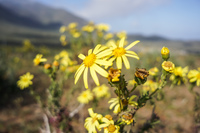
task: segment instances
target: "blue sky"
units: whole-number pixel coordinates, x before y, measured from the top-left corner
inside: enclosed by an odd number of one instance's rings
[[[49,5],[56,8],[62,8],[67,10],[79,16],[95,22],[96,23],[106,23],[110,25],[113,32],[118,32],[124,30],[129,33],[147,35],[145,36],[155,35],[159,35],[170,39],[193,40],[200,40],[200,0],[31,0],[33,1],[37,1],[41,3]]]

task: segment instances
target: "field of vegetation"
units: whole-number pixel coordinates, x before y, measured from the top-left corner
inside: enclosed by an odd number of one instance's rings
[[[103,132],[107,133],[128,132],[176,133],[186,133],[191,132],[198,133],[200,129],[200,58],[198,51],[198,45],[194,41],[192,46],[181,49],[183,43],[176,42],[148,41],[139,41],[128,38],[125,32],[115,33],[117,34],[108,33],[109,26],[103,24],[95,25],[91,23],[81,28],[77,28],[77,23],[72,23],[59,29],[61,33],[59,46],[37,46],[29,40],[24,40],[20,46],[9,44],[0,46],[0,132],[23,132],[27,133],[42,132],[46,133],[53,132],[69,132],[73,133],[80,132]]]

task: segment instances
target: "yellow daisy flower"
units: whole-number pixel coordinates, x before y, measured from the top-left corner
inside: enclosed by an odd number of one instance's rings
[[[104,84],[103,85],[95,87],[93,90],[94,93],[97,98],[100,98],[105,96],[108,95],[109,91],[108,93],[109,87]]]
[[[115,125],[113,120],[110,120],[105,117],[103,119],[102,117],[102,122],[105,122],[99,126],[101,127],[99,128],[104,128],[104,133],[119,133],[119,131],[120,127],[117,125]]]
[[[157,67],[154,67],[149,70],[149,74],[153,76],[157,76],[159,71]]]
[[[180,85],[183,81],[183,83],[187,82],[187,78],[186,78],[188,70],[188,66],[184,68],[183,69],[180,65],[179,67],[175,67],[173,73],[170,77],[170,80],[174,82],[174,84]]]
[[[75,85],[83,72],[83,77],[85,88],[88,88],[88,68],[90,68],[90,72],[93,79],[97,86],[101,85],[99,83],[99,82],[98,78],[96,74],[96,72],[103,76],[104,77],[108,78],[108,72],[101,67],[99,66],[102,65],[106,66],[110,66],[112,65],[112,61],[110,61],[102,60],[102,58],[107,56],[111,54],[112,52],[111,50],[104,46],[102,46],[99,43],[94,49],[93,51],[91,48],[88,52],[88,56],[82,55],[84,54],[79,54],[79,56],[78,57],[83,60],[83,62],[80,66],[75,74]]]
[[[37,54],[34,60],[33,61],[35,66],[36,66],[43,62],[46,62],[48,60],[46,58],[42,58],[43,55],[41,54]]]
[[[96,131],[97,133],[96,128],[100,131],[101,130],[100,125],[100,123],[99,123],[103,117],[101,114],[94,113],[92,108],[89,108],[88,110],[90,117],[86,118],[85,121],[84,127],[88,130],[89,133],[96,133]]]
[[[172,73],[174,71],[175,65],[170,61],[164,61],[162,64],[162,68],[166,71]]]
[[[33,75],[28,72],[27,73],[21,76],[20,75],[20,80],[17,81],[18,88],[19,86],[21,90],[22,89],[23,90],[25,88],[29,87],[29,85],[32,85],[32,81],[31,81],[34,77],[34,75]]]
[[[102,31],[108,31],[110,28],[110,26],[106,24],[97,24],[96,27],[97,30]]]
[[[130,69],[130,65],[128,60],[127,57],[130,57],[135,58],[139,60],[139,59],[138,55],[134,52],[133,51],[129,51],[129,49],[130,49],[135,45],[141,41],[135,41],[129,45],[125,48],[122,47],[124,47],[125,37],[124,37],[120,40],[119,45],[114,44],[116,43],[111,43],[112,47],[111,48],[113,52],[112,51],[112,56],[110,60],[113,61],[116,59],[116,64],[118,69],[122,69],[122,62],[124,62],[124,64],[126,68],[126,69]]]
[[[111,104],[109,108],[109,109],[113,109],[114,107],[114,109],[113,113],[117,114],[117,113],[121,112],[119,101],[119,99],[117,98],[112,98],[112,99],[108,101],[108,103],[112,103]]]
[[[197,70],[190,70],[188,74],[188,78],[191,83],[196,82],[196,85],[199,86],[200,86],[200,69],[199,71]]]
[[[78,97],[77,100],[81,103],[85,104],[89,103],[89,100],[90,102],[93,98],[93,93],[89,90],[85,90],[87,91],[83,91]]]

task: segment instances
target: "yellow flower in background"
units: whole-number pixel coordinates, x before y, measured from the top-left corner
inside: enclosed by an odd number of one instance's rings
[[[83,60],[83,62],[80,66],[75,74],[75,85],[83,72],[83,77],[85,88],[88,88],[88,70],[90,67],[90,73],[93,79],[97,86],[101,85],[99,83],[99,82],[98,78],[96,74],[96,72],[103,76],[104,77],[108,78],[108,72],[98,65],[111,66],[113,62],[104,60],[101,59],[111,54],[112,52],[111,50],[106,47],[99,44],[93,49],[95,50],[90,49],[88,52],[88,56],[82,55],[84,54],[79,54],[79,56],[78,57]]]
[[[34,75],[33,75],[28,72],[27,73],[21,76],[20,75],[20,80],[17,81],[18,88],[19,86],[22,91],[24,88],[30,87],[28,86],[32,85],[32,81],[31,81],[34,77]]]
[[[120,37],[120,39],[125,37],[125,39],[127,34],[126,31],[122,31],[116,34],[119,39]]]
[[[133,86],[138,83],[133,79],[134,80],[130,80],[129,79],[128,84]]]
[[[103,117],[101,114],[94,113],[92,108],[89,108],[88,110],[90,117],[86,118],[85,121],[84,127],[88,130],[89,133],[97,133],[96,128],[100,131],[101,131],[100,124],[100,122]]]
[[[139,59],[138,55],[134,52],[129,50],[130,49],[135,45],[141,41],[135,41],[133,42],[125,48],[124,47],[125,37],[124,37],[120,40],[119,45],[119,46],[114,43],[111,43],[112,47],[111,46],[112,52],[112,56],[114,57],[111,57],[110,61],[112,61],[116,60],[116,64],[118,69],[122,69],[122,62],[124,62],[124,64],[126,68],[126,69],[130,69],[130,65],[128,60],[127,57],[130,57],[135,58],[139,60]]]
[[[148,80],[142,85],[142,89],[145,94],[147,91],[154,92],[158,87],[158,83],[153,81],[154,80]]]
[[[149,74],[153,76],[157,76],[159,71],[157,67],[154,67],[149,70]]]
[[[45,58],[41,58],[44,56],[41,54],[37,54],[33,61],[35,66],[39,65],[39,64],[47,61],[47,59]]]
[[[102,31],[108,31],[110,28],[110,26],[106,24],[97,24],[96,27],[97,30]]]
[[[119,133],[119,131],[120,127],[117,125],[115,125],[113,120],[110,120],[105,117],[103,117],[102,120],[103,123],[100,125],[100,128],[104,128],[104,133]]]
[[[60,37],[60,41],[63,42],[66,40],[66,36],[65,35],[61,35]]]
[[[113,38],[113,34],[111,33],[107,33],[104,37],[105,40],[109,40],[109,39]]]
[[[67,27],[65,26],[61,26],[59,30],[61,32],[59,33],[64,33],[67,29]]]
[[[195,85],[200,86],[200,68],[198,68],[198,70],[193,69],[195,70],[190,70],[188,74],[188,78],[191,83],[197,82],[195,83],[197,84]]]
[[[87,25],[82,27],[82,31],[91,32],[93,32],[95,28],[95,27],[91,25]]]
[[[112,40],[109,40],[106,44],[107,47],[111,48],[116,45],[112,45],[116,43],[115,40],[111,39]]]
[[[92,90],[97,98],[99,98],[109,95],[109,87],[104,84],[100,86],[95,87],[93,90]]]
[[[166,71],[172,73],[174,71],[175,65],[170,61],[164,61],[162,64],[162,68]]]
[[[69,29],[73,29],[77,27],[79,25],[75,22],[73,22],[69,24],[68,27]]]
[[[175,67],[173,72],[175,76],[184,77],[187,75],[188,70],[188,66],[187,66],[183,68],[180,66],[179,67]]]
[[[114,107],[114,109],[113,113],[117,114],[117,113],[121,112],[119,101],[119,99],[117,98],[112,98],[112,99],[108,101],[108,103],[112,103],[111,104],[109,108],[109,109],[113,109]]]
[[[187,81],[186,77],[188,72],[188,67],[182,68],[180,65],[179,67],[175,67],[173,73],[170,77],[170,80],[173,81],[174,84],[180,85],[182,81],[183,83],[187,82]]]
[[[74,38],[79,38],[81,34],[80,32],[75,32],[72,34]]]
[[[89,103],[89,101],[93,100],[93,94],[90,90],[86,90],[84,91],[78,96],[77,100],[81,103],[85,104]]]

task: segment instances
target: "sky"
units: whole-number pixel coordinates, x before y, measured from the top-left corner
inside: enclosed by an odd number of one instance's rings
[[[176,40],[200,40],[200,0],[30,0],[35,1],[57,8],[61,8],[69,11],[76,15],[77,15],[90,21],[94,21],[96,23],[105,23],[110,25],[111,31],[116,32],[123,31],[123,30],[130,34],[139,34],[147,36],[157,35]]]

